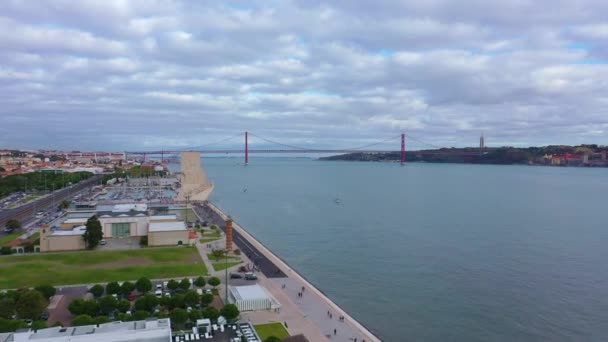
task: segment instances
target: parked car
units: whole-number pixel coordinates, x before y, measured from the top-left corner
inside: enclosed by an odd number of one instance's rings
[[[100,245],[106,245],[107,241],[104,239],[103,238],[100,242]]]
[[[161,296],[162,298],[162,291],[159,289],[158,288],[155,292],[156,297],[160,298]]]
[[[241,279],[243,276],[241,274],[235,273],[230,273],[230,278],[233,279]]]
[[[245,279],[248,280],[256,280],[257,278],[257,276],[253,273],[251,272],[249,272],[245,274]]]

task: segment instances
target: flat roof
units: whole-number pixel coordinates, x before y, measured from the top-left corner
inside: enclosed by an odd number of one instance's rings
[[[147,204],[135,203],[132,204],[115,204],[112,210],[114,212],[125,212],[133,210],[136,211],[147,211],[147,208],[148,210]]]
[[[155,215],[150,217],[151,222],[152,221],[156,220],[160,220],[177,219],[177,215],[173,214],[170,214],[166,215]]]
[[[256,285],[238,286],[229,286],[229,288],[236,300],[250,300],[267,299],[271,299],[265,290],[259,285],[255,284]]]
[[[82,223],[87,222],[88,218],[84,218],[85,217],[81,218],[70,218],[64,221],[62,222],[67,224],[72,223]]]
[[[86,226],[76,226],[78,227],[74,227],[71,229],[57,229],[53,230],[50,236],[64,236],[83,235],[86,231]]]
[[[186,226],[184,222],[182,221],[176,221],[174,222],[151,222],[149,225],[149,232],[175,231],[186,231]]]
[[[11,333],[13,338],[8,341],[31,341],[40,340],[56,342],[78,341],[97,342],[120,341],[139,341],[166,342],[171,341],[171,336],[170,319],[167,318],[163,319],[151,319],[143,321],[123,322],[114,322],[97,325],[91,325],[76,327],[55,327],[25,332]]]

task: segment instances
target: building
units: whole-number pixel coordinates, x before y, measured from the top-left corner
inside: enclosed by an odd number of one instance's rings
[[[281,305],[271,294],[258,284],[253,285],[241,286],[228,286],[228,302],[237,306],[240,311],[251,311],[272,310],[279,309]]]
[[[29,331],[9,333],[0,333],[0,342],[44,341],[51,342],[105,342],[109,341],[118,342],[138,341],[157,342],[168,342],[172,341],[172,336],[170,320],[168,317],[163,319],[150,319],[143,321],[121,322],[120,321],[96,325],[91,325],[75,327],[55,327],[43,329],[35,331],[29,330]]]
[[[104,240],[128,238],[135,238],[148,237],[148,246],[164,246],[194,244],[197,236],[187,228],[185,223],[179,220],[175,214],[154,215],[146,204],[120,204],[112,206],[110,210],[106,209],[85,210],[70,212],[52,227],[41,227],[40,246],[40,252],[71,251],[85,249],[85,245],[83,235],[86,230],[86,221],[96,214],[102,227]]]

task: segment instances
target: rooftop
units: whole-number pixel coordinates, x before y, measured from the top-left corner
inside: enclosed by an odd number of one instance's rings
[[[114,322],[97,325],[91,325],[76,327],[56,327],[32,331],[0,334],[0,342],[39,341],[61,342],[74,341],[100,342],[115,341],[137,341],[166,342],[171,341],[171,336],[170,319],[152,319],[144,321],[122,322]]]
[[[182,221],[177,221],[173,222],[151,222],[149,225],[149,232],[175,231],[184,231],[186,230],[186,226],[184,222]]]
[[[114,206],[112,210],[114,212],[127,212],[132,210],[137,211],[147,211],[148,207],[147,208],[147,204],[118,204]]]
[[[176,220],[177,219],[177,215],[173,214],[168,214],[170,215],[155,215],[150,217],[151,222],[152,221],[157,220],[167,220],[172,219]]]
[[[251,300],[266,299],[270,299],[268,294],[261,286],[257,285],[237,286],[229,286],[229,288],[236,300]]]
[[[82,225],[82,226],[73,227],[72,229],[56,229],[52,231],[51,236],[64,236],[79,235],[83,235],[86,231],[86,226]]]

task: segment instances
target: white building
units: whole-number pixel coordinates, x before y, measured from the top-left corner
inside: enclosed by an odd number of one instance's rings
[[[228,286],[229,291],[228,296],[228,302],[237,306],[240,311],[255,311],[279,309],[281,305],[272,295],[261,286],[257,284],[253,285],[241,286]]]
[[[96,325],[92,325],[75,327],[55,327],[26,332],[4,333],[0,333],[0,342],[15,342],[36,341],[59,342],[130,342],[142,341],[153,342],[168,342],[172,341],[170,318],[164,319],[151,319],[143,321],[123,322],[114,322]]]

